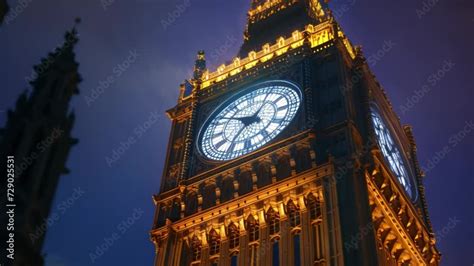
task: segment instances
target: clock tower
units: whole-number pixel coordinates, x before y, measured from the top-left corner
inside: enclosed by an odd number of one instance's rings
[[[155,265],[209,265],[232,266],[279,265],[439,265],[440,255],[437,250],[424,196],[423,175],[417,160],[416,147],[411,127],[402,125],[395,113],[383,89],[371,72],[360,48],[352,45],[324,2],[317,0],[252,0],[241,49],[231,63],[221,65],[215,70],[207,70],[204,51],[198,53],[193,77],[182,84],[177,105],[167,112],[172,125],[160,192],[153,197],[156,209],[153,227],[150,234],[156,250]]]

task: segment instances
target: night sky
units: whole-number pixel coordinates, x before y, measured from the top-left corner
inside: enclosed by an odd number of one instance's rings
[[[84,80],[80,85],[81,94],[75,97],[72,105],[77,115],[73,135],[81,141],[72,150],[67,164],[72,173],[62,177],[52,208],[60,217],[49,226],[44,248],[48,266],[117,265],[152,265],[154,249],[147,236],[152,224],[154,209],[151,195],[158,192],[170,126],[164,112],[176,103],[180,82],[190,77],[197,50],[204,49],[211,69],[232,58],[240,46],[250,0],[136,0],[132,1],[100,0],[24,0],[26,7],[15,13],[18,1],[9,0],[11,10],[9,23],[0,26],[0,78],[1,82],[0,125],[5,125],[5,110],[12,107],[20,92],[28,88],[25,78],[31,75],[32,66],[63,41],[64,31],[72,27],[75,17],[82,17],[82,22],[78,27],[80,41],[76,48],[79,70]],[[339,0],[332,3],[336,16],[352,42],[361,45],[377,78],[385,88],[395,109],[404,123],[413,125],[421,165],[427,170],[426,193],[431,219],[438,236],[443,265],[470,265],[474,264],[473,174],[474,128],[473,93],[474,2],[467,0],[426,0],[427,7],[422,11],[425,2],[405,0],[395,1]],[[137,140],[115,161],[106,160],[133,135]],[[63,213],[57,208],[73,196],[78,189],[84,191]],[[108,244],[101,257],[95,250],[115,234],[115,240]],[[87,100],[100,85],[104,90],[92,102]],[[114,80],[109,85],[103,83],[110,77]],[[137,133],[148,122],[150,127]],[[407,100],[418,94],[415,102]],[[119,77],[115,69],[122,66]]]

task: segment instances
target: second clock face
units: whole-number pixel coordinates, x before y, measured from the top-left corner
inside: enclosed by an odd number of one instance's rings
[[[375,130],[377,141],[383,154],[385,158],[388,162],[392,172],[397,178],[399,182],[402,186],[411,199],[415,199],[414,184],[411,179],[406,167],[401,153],[398,146],[394,140],[389,129],[386,125],[384,121],[381,116],[375,108],[372,108],[372,120]]]
[[[231,160],[256,150],[264,145],[273,139],[288,126],[295,116],[299,108],[301,102],[301,98],[299,88],[292,83],[284,81],[269,81],[257,85],[253,87],[245,94],[234,100],[227,102],[212,114],[210,119],[206,122],[201,130],[199,143],[201,152],[209,159],[221,161]]]

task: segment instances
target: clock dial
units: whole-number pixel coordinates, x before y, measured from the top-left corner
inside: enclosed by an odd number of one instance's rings
[[[264,145],[274,138],[285,128],[286,128],[295,116],[300,105],[301,99],[300,92],[296,85],[285,81],[272,81],[265,82],[251,88],[251,91],[232,101],[227,102],[220,108],[212,114],[210,119],[206,122],[201,130],[200,139],[200,150],[209,159],[221,161],[231,160],[256,150]]]
[[[371,115],[374,126],[378,144],[385,158],[388,163],[393,174],[397,177],[398,181],[402,186],[408,195],[413,199],[415,198],[414,188],[414,184],[411,179],[408,172],[404,161],[401,153],[398,146],[394,140],[389,129],[386,125],[384,121],[376,109],[372,108]]]

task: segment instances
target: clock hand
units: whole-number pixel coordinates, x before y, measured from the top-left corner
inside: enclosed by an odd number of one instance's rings
[[[254,115],[255,115],[259,114],[264,105],[265,105],[267,97],[268,97],[268,92],[265,96],[265,97],[261,105],[257,111]]]
[[[231,148],[232,147],[233,147],[235,143],[234,143],[237,138],[242,132],[246,127],[247,126],[243,126],[243,127],[239,129],[239,130],[234,136],[232,140],[230,145],[227,147],[226,152],[228,152]]]
[[[258,116],[254,114],[254,115],[246,117],[234,117],[233,119],[237,120],[243,123],[245,127],[246,127],[254,123],[257,123],[261,121],[261,120]]]

